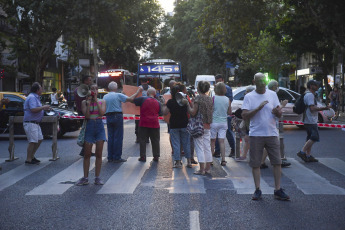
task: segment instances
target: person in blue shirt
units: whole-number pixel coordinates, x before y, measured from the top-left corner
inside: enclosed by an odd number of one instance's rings
[[[133,101],[143,89],[139,87],[136,93],[129,97],[121,93],[116,93],[118,86],[116,82],[113,81],[109,83],[108,88],[110,92],[104,96],[103,100],[104,99],[106,103],[106,112],[108,135],[108,162],[112,162],[117,163],[126,162],[127,160],[121,158],[122,154],[123,139],[123,135],[124,129],[123,124],[122,103],[127,102],[133,102]]]
[[[51,109],[50,105],[46,105],[42,106],[40,99],[40,95],[42,94],[42,87],[38,82],[34,82],[31,88],[31,92],[26,99],[24,105],[24,115],[23,126],[29,143],[27,150],[27,158],[25,162],[27,164],[39,164],[39,160],[35,158],[35,154],[41,143],[43,139],[42,131],[41,130],[40,123],[42,119],[44,114],[44,110],[49,110]]]
[[[227,118],[228,128],[226,133],[226,137],[231,148],[231,150],[229,156],[230,157],[236,156],[235,155],[235,142],[232,130],[231,129],[231,116],[228,116]],[[229,98],[230,102],[234,101],[233,100],[233,96],[232,89],[230,86],[226,85],[226,92],[225,96]],[[220,148],[218,140],[218,137],[216,140],[215,147],[215,151],[213,154],[214,157],[220,157]],[[224,79],[222,75],[218,74],[215,76],[216,83],[221,82],[225,83],[224,82]]]

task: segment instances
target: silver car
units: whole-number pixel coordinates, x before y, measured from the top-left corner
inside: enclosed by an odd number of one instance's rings
[[[297,114],[293,112],[293,107],[295,102],[300,95],[300,94],[292,90],[283,87],[279,87],[279,90],[277,94],[279,99],[279,101],[288,100],[287,106],[282,109],[284,120],[297,121],[302,121],[302,114]],[[235,88],[233,90],[233,101],[231,105],[233,114],[238,108],[241,108],[243,102],[244,96],[246,89],[249,86],[243,86],[245,87],[241,87]],[[319,123],[331,123],[333,117],[331,116],[326,116],[323,111],[319,111],[318,120]],[[326,106],[318,102],[317,102],[319,107],[320,106]]]

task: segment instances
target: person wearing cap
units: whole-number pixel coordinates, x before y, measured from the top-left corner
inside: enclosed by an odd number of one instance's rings
[[[303,161],[308,162],[318,162],[318,160],[311,155],[311,149],[315,142],[319,142],[319,136],[317,123],[318,121],[318,111],[329,110],[332,106],[318,107],[315,94],[319,88],[319,82],[310,79],[307,83],[307,91],[304,97],[304,103],[307,108],[303,115],[303,121],[306,132],[307,130],[307,135],[306,142],[301,151],[300,150],[297,154]]]

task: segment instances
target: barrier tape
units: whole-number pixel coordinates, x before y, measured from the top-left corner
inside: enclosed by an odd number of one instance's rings
[[[333,124],[321,123],[317,123],[318,127],[322,127],[335,128],[345,128],[345,124]],[[284,121],[279,121],[285,124],[300,125],[304,125],[304,123],[300,121],[294,121],[282,120]]]
[[[345,128],[345,124],[333,124],[321,123],[317,123],[318,127],[336,128]],[[282,123],[292,125],[304,125],[304,123],[300,121],[294,121],[282,120],[284,121],[279,121]],[[138,116],[125,116],[124,115],[123,120],[140,120],[140,117]],[[63,118],[80,119],[85,119],[85,116],[69,116],[65,115],[61,117]],[[161,116],[159,116],[158,118],[159,120],[163,120],[165,119]],[[102,119],[106,119],[105,115]]]
[[[125,116],[124,115],[123,120],[140,120],[140,117],[138,116]],[[85,116],[69,116],[65,115],[61,117],[64,118],[79,119],[85,119]],[[160,120],[164,120],[164,117],[160,116],[157,118]],[[102,119],[106,119],[106,116],[103,116]]]

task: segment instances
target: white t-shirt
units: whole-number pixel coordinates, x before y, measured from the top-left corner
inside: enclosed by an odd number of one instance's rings
[[[307,92],[304,97],[304,102],[307,107],[305,116],[304,121],[305,124],[317,124],[318,120],[318,111],[311,111],[310,108],[311,105],[315,105],[316,107],[316,102],[315,97],[311,92]]]
[[[266,88],[266,92],[263,94],[258,94],[255,90],[245,95],[242,107],[242,110],[252,110],[257,108],[262,102],[267,100],[269,102],[265,106],[250,119],[249,136],[280,136],[276,124],[276,116],[272,112],[273,109],[280,105],[277,95],[274,91],[268,90]]]
[[[56,97],[57,93],[53,93],[49,96],[51,96],[51,104],[54,105],[58,105],[59,103],[57,98],[56,100]]]

